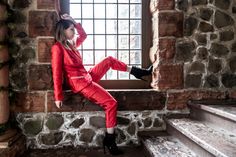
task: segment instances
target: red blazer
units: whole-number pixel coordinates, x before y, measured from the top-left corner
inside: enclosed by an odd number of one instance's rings
[[[52,46],[51,51],[52,56],[51,60],[53,77],[54,87],[54,95],[55,101],[62,101],[63,99],[63,94],[62,89],[63,79],[66,79],[67,84],[68,84],[73,92],[78,92],[80,91],[87,86],[92,82],[92,79],[90,75],[85,69],[82,63],[82,58],[80,54],[77,50],[70,50],[65,48],[61,43],[57,42]],[[82,42],[86,39],[87,36],[84,30],[80,24],[78,22],[75,27],[79,36],[76,39],[75,43],[76,47],[80,46]]]

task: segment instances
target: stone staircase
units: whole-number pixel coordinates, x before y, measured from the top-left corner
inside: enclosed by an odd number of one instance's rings
[[[205,105],[203,104],[190,102],[189,105],[190,110],[190,114],[186,117],[180,118],[166,118],[166,132],[143,132],[139,133],[146,153],[147,154],[152,157],[197,157],[210,157],[214,156],[221,157],[236,157],[236,105],[230,104],[224,104],[220,103],[217,105]]]

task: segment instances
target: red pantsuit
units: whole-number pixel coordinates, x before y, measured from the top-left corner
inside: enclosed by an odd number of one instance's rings
[[[51,49],[52,57],[51,63],[52,63],[53,80],[54,84],[54,97],[56,101],[63,101],[62,87],[63,79],[66,79],[69,86],[74,93],[79,93],[93,102],[103,107],[105,111],[106,115],[106,127],[109,128],[116,126],[117,102],[104,88],[97,84],[97,83],[104,75],[110,68],[121,71],[127,71],[127,65],[124,63],[112,57],[108,57],[106,58],[87,72],[82,64],[82,60],[81,56],[77,50],[72,50],[66,49],[60,42],[56,42]],[[86,39],[86,34],[80,24],[77,24],[75,27],[79,35],[76,40],[75,43],[77,47]]]

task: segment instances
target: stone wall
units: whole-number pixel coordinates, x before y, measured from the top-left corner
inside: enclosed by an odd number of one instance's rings
[[[163,118],[166,114],[181,113],[188,114],[187,105],[188,100],[217,99],[221,99],[236,98],[236,93],[234,90],[236,85],[235,64],[235,57],[234,53],[236,50],[235,31],[236,5],[234,1],[227,0],[150,0],[150,7],[153,17],[153,45],[150,51],[151,60],[154,64],[154,72],[152,78],[152,84],[153,90],[109,91],[116,98],[119,104],[118,123],[118,143],[121,145],[132,144],[138,144],[137,131],[150,129],[165,130],[165,124]],[[12,9],[15,16],[14,20],[16,24],[11,26],[13,35],[15,39],[11,46],[12,52],[12,56],[15,61],[11,68],[10,83],[14,90],[14,95],[11,101],[11,106],[12,112],[15,112],[19,125],[23,132],[27,137],[27,143],[29,148],[42,148],[61,147],[66,145],[81,146],[100,146],[104,130],[104,114],[97,105],[92,104],[79,95],[73,94],[69,91],[65,91],[65,104],[63,108],[59,110],[55,106],[53,102],[53,96],[50,57],[50,48],[54,41],[52,35],[57,16],[55,9],[55,4],[57,0],[8,0],[9,4]]]

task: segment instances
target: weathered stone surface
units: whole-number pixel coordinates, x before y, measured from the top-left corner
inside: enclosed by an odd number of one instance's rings
[[[185,87],[188,88],[192,87],[193,88],[199,88],[201,85],[202,78],[202,74],[188,74],[185,78]]]
[[[201,8],[200,11],[200,17],[204,20],[210,21],[209,20],[211,19],[213,12],[213,10],[208,8]]]
[[[32,90],[47,90],[52,89],[53,85],[52,78],[51,66],[49,65],[39,65],[33,64],[29,66],[29,79],[28,81],[29,85],[29,89]]]
[[[80,119],[75,119],[70,125],[70,127],[77,128],[78,128],[82,125],[84,124],[85,120],[82,118],[78,118]],[[92,124],[91,123],[91,125],[92,125]]]
[[[51,48],[54,43],[54,39],[52,38],[40,38],[38,41],[38,58],[39,62],[46,62],[50,63],[51,61]]]
[[[148,117],[147,119],[146,117],[143,121],[144,127],[151,127],[152,123],[152,119]]]
[[[37,0],[37,8],[40,9],[55,9],[56,0]]]
[[[164,123],[163,120],[162,120],[159,118],[155,118],[153,123],[153,127],[162,127]]]
[[[56,23],[57,19],[57,15],[55,11],[30,11],[29,14],[29,36],[33,38],[39,36],[52,36],[53,34],[53,29]]]
[[[199,30],[202,32],[213,32],[214,30],[213,26],[211,24],[204,22],[200,22],[199,26]]]
[[[191,61],[194,55],[192,51],[195,49],[195,45],[194,42],[190,41],[191,42],[187,41],[186,42],[178,43],[177,42],[177,46],[176,57],[175,56],[176,61],[187,62],[187,61]]]
[[[46,125],[49,130],[57,130],[61,127],[64,122],[64,120],[62,116],[63,115],[55,114],[50,114],[47,118],[47,120]]]
[[[198,43],[198,45],[206,45],[207,43],[207,39],[206,34],[198,34],[200,33],[196,34],[196,39]]]
[[[184,35],[187,36],[191,36],[196,28],[197,28],[198,22],[199,21],[195,18],[190,16],[189,17],[188,16],[184,22]]]
[[[192,4],[193,6],[198,5],[202,5],[207,4],[207,0],[192,0]]]
[[[218,73],[222,68],[222,65],[221,60],[217,59],[209,59],[208,68],[209,71],[214,73]]]
[[[157,2],[157,6],[158,10],[174,10],[175,3],[174,0],[160,0],[158,1]]]
[[[98,128],[105,128],[106,126],[105,122],[105,118],[103,117],[91,117],[89,120],[90,125],[91,125]]]
[[[13,8],[19,9],[23,9],[29,7],[29,5],[30,5],[32,1],[30,0],[25,0],[17,1],[19,0],[14,0],[13,4]]]
[[[214,21],[215,26],[218,28],[220,28],[232,25],[234,24],[234,22],[233,18],[226,14],[222,12],[217,10],[215,14]]]
[[[79,132],[81,133],[80,140],[87,143],[93,142],[92,141],[95,134],[95,132],[91,129],[83,129]]]
[[[230,69],[232,72],[236,72],[236,57],[235,56],[231,58],[230,57],[229,64]]]
[[[63,132],[50,132],[52,133],[44,134],[40,135],[41,142],[46,145],[55,145],[59,143],[63,138]]]
[[[25,123],[23,129],[24,127],[24,133],[29,136],[33,136],[38,134],[40,131],[41,133],[41,131],[43,127],[43,121],[42,119],[38,119],[36,120],[30,120]]]
[[[222,74],[221,80],[223,85],[227,88],[231,88],[236,86],[236,75],[235,74],[231,74],[226,73]]]
[[[158,57],[160,57],[160,60],[169,61],[170,61],[174,58],[175,54],[175,50],[176,52],[175,48],[176,40],[174,39],[166,38],[163,38],[159,39],[158,49],[160,50],[156,53],[158,53]]]
[[[14,99],[13,101],[12,99],[11,111],[16,112],[44,112],[45,110],[45,94],[47,93],[41,92],[35,92],[31,93],[21,92],[15,92]]]
[[[179,10],[187,11],[188,7],[188,1],[184,0],[178,0],[176,1],[177,7]]]
[[[236,42],[234,42],[231,47],[231,51],[234,52],[236,52]]]
[[[127,131],[131,136],[135,134],[136,130],[136,123],[132,122],[134,123],[130,123],[132,124],[127,128]]]
[[[210,75],[205,78],[205,82],[204,87],[208,88],[212,88],[219,87],[219,79],[214,75],[212,74]]]
[[[204,47],[200,47],[197,51],[197,58],[201,60],[206,60],[208,57],[208,50]]]
[[[190,67],[188,71],[188,72],[192,73],[190,72],[199,73],[203,73],[205,69],[205,65],[203,63],[196,61],[197,62],[193,62]]]
[[[220,40],[223,41],[229,41],[234,39],[234,32],[230,30],[228,31],[226,31],[220,32]]]
[[[131,121],[127,118],[122,117],[118,116],[117,119],[117,123],[120,125],[128,125],[130,122]]]
[[[183,36],[183,13],[179,12],[160,12],[159,15],[159,27],[158,25],[159,35],[161,37],[168,36],[172,36],[179,37]]]
[[[232,13],[234,13],[235,15],[236,11],[236,6],[233,6],[232,9]]]
[[[220,57],[225,57],[229,52],[228,48],[225,46],[221,44],[217,43],[212,43],[210,50],[210,52],[213,56]]]
[[[210,36],[210,40],[218,39],[216,38],[218,37],[217,34],[212,33]]]
[[[122,130],[118,128],[116,129],[117,133],[118,137],[117,135],[117,141],[116,139],[118,145],[119,144],[120,144],[126,140],[126,137],[123,131],[124,130]]]
[[[214,3],[216,7],[220,8],[221,9],[227,10],[229,8],[230,4],[231,1],[229,0],[215,0],[215,3]]]

